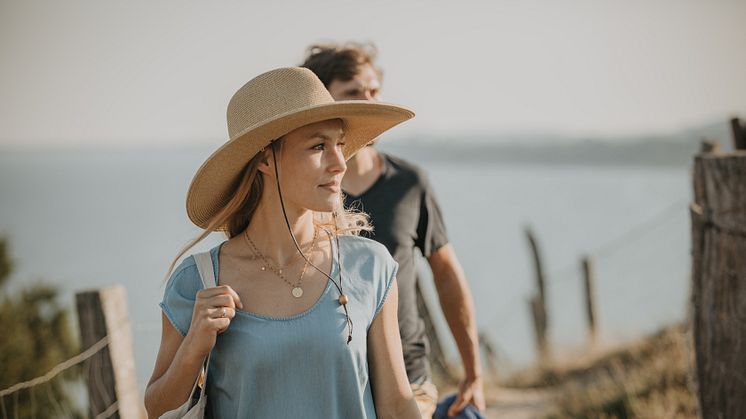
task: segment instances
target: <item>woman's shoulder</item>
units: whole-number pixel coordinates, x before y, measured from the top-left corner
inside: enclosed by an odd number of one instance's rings
[[[164,303],[177,300],[194,301],[198,291],[203,288],[193,254],[183,260],[172,272],[166,284],[164,292]]]
[[[374,240],[356,235],[339,235],[340,249],[346,254],[354,253],[357,256],[367,256],[375,258],[381,258],[387,261],[394,261],[387,249],[384,245]]]
[[[194,254],[191,254],[182,260],[180,264],[174,269],[170,276],[166,285],[166,290],[173,289],[182,294],[193,294],[204,287],[194,258]],[[209,250],[214,264],[219,251],[220,245],[218,245]]]
[[[362,302],[361,306],[368,307],[370,311],[370,319],[373,319],[380,310],[393,283],[398,269],[398,265],[385,246],[371,239],[350,235],[340,236],[340,246],[342,257],[342,264],[349,279],[348,283],[354,291],[348,293]]]
[[[359,236],[349,235],[340,235],[339,242],[342,264],[347,272],[357,272],[363,278],[375,278],[384,280],[394,275],[398,268],[398,264],[393,258],[385,246],[373,240]]]
[[[184,336],[188,331],[191,319],[194,304],[197,292],[204,287],[195,260],[194,255],[189,255],[183,259],[179,265],[174,269],[166,284],[162,301],[160,305],[167,317],[175,328]],[[214,260],[217,253],[216,249],[212,249],[211,252]]]

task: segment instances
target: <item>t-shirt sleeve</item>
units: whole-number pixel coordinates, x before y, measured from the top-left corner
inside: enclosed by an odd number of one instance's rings
[[[190,326],[192,317],[194,304],[196,299],[196,294],[203,286],[193,257],[189,256],[173,272],[166,285],[162,302],[159,304],[166,316],[174,327],[179,331],[182,336],[186,336]]]
[[[426,175],[422,172],[420,175],[420,181],[422,188],[420,203],[420,211],[417,230],[417,236],[415,244],[426,258],[443,246],[449,242],[441,210],[437,202],[434,192]]]
[[[380,280],[376,282],[376,287],[375,291],[376,297],[376,306],[373,317],[374,319],[381,310],[383,305],[384,304],[392,286],[395,282],[396,276],[398,269],[398,264],[386,251],[385,263]]]

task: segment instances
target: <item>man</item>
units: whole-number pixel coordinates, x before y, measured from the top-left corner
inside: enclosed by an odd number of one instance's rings
[[[428,344],[423,322],[417,311],[415,247],[426,257],[432,271],[441,306],[460,353],[465,372],[465,379],[460,383],[458,395],[447,413],[455,415],[470,403],[483,412],[485,407],[479,357],[479,347],[472,300],[464,275],[453,248],[448,240],[440,210],[424,171],[411,163],[380,152],[370,145],[359,151],[347,164],[347,172],[342,183],[347,205],[355,206],[369,214],[374,231],[367,236],[384,244],[398,263],[399,323],[407,374],[423,418],[431,418],[437,403],[437,390],[431,381],[429,364],[427,360]],[[381,73],[374,63],[376,52],[374,45],[348,44],[343,46],[329,45],[310,47],[303,66],[313,71],[325,85],[335,100],[379,100],[381,85]]]

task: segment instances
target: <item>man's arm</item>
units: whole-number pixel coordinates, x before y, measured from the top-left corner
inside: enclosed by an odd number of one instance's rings
[[[465,377],[459,388],[459,396],[449,410],[449,414],[454,414],[462,409],[469,403],[473,404],[481,411],[485,411],[485,405],[482,384],[482,375],[479,351],[478,335],[472,298],[461,266],[451,244],[446,244],[431,254],[428,260],[433,276],[441,307],[455,341],[462,360],[465,372]]]

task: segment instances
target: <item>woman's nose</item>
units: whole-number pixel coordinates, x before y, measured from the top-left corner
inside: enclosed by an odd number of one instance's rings
[[[335,147],[333,152],[331,153],[329,165],[328,170],[333,173],[338,173],[345,172],[347,167],[345,157],[342,151],[342,147]]]

